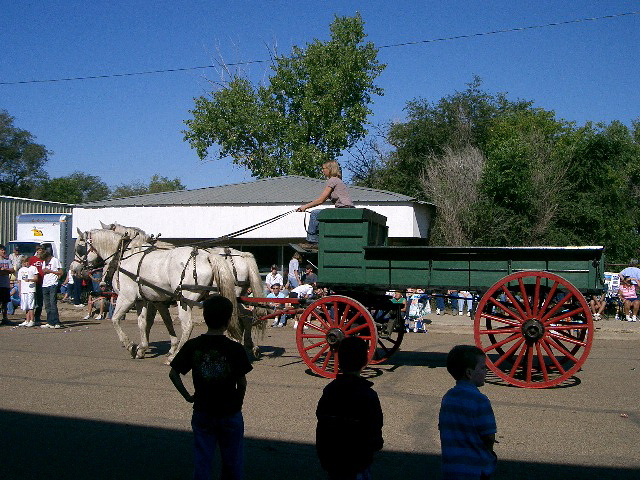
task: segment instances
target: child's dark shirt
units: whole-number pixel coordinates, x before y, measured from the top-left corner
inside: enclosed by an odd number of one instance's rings
[[[373,383],[356,375],[340,374],[325,387],[317,406],[316,448],[322,467],[329,472],[341,472],[346,474],[359,473],[368,467],[373,462],[373,454],[383,447],[382,427],[383,423],[383,415],[377,393],[372,389]]]
[[[195,338],[188,340],[180,350],[171,363],[171,367],[183,375],[193,370],[192,375],[195,392],[194,397],[194,410],[210,413],[215,416],[225,416],[234,414],[242,409],[242,399],[237,388],[237,380],[250,371],[252,367],[243,346],[236,342],[222,335],[201,335]]]

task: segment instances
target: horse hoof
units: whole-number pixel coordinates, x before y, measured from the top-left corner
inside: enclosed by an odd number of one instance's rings
[[[132,344],[129,351],[130,351],[131,357],[135,359],[137,353],[138,347],[136,344]]]

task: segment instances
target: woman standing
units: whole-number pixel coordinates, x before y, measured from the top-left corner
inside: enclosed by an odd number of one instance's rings
[[[327,179],[325,188],[318,198],[302,206],[298,207],[297,211],[303,212],[310,208],[321,205],[328,199],[333,203],[336,208],[355,208],[352,202],[346,186],[342,180],[341,170],[337,161],[333,160],[324,163],[322,167],[322,173]],[[315,210],[311,212],[309,223],[307,230],[307,244],[301,244],[302,249],[317,250],[318,236],[318,215],[321,210]]]

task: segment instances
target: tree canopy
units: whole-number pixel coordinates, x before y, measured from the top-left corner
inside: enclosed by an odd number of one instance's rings
[[[155,173],[151,178],[148,184],[145,184],[141,182],[134,182],[117,186],[113,191],[111,197],[116,198],[155,193],[171,191],[183,190],[187,187],[184,186],[179,178],[170,179]]]
[[[44,167],[48,160],[49,151],[42,145],[35,143],[35,139],[31,133],[14,125],[14,118],[5,110],[0,110],[0,194],[12,196],[25,197],[29,195],[34,185],[39,183],[46,179],[47,175]]]
[[[431,245],[486,245],[493,246],[526,245],[605,245],[608,261],[623,262],[640,253],[640,122],[634,122],[630,128],[621,123],[577,125],[557,118],[554,112],[533,106],[533,102],[521,100],[512,101],[504,94],[493,95],[483,91],[479,79],[475,78],[466,90],[446,97],[433,104],[421,98],[407,103],[407,121],[388,125],[386,135],[393,148],[390,152],[361,157],[353,170],[361,173],[354,178],[358,184],[412,195],[419,199],[434,202],[440,210],[433,225]]]
[[[190,111],[194,118],[186,120],[185,138],[203,160],[210,156],[210,150],[216,145],[218,158],[230,156],[234,163],[248,168],[254,177],[262,178],[287,174],[295,174],[317,177],[321,163],[335,158],[345,149],[350,147],[366,135],[367,116],[371,113],[369,106],[374,95],[382,95],[382,89],[373,83],[385,66],[377,61],[377,50],[371,42],[365,42],[364,23],[359,14],[353,17],[336,17],[330,27],[331,37],[327,42],[315,40],[304,48],[294,47],[290,56],[276,56],[272,66],[273,74],[267,85],[254,86],[249,80],[238,74],[233,76],[226,87],[195,99],[195,108]]]

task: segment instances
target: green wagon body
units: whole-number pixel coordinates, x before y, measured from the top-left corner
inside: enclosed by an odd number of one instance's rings
[[[530,388],[553,387],[571,380],[587,358],[593,339],[593,318],[583,294],[602,292],[604,285],[604,266],[603,247],[442,247],[389,245],[387,218],[368,209],[325,209],[319,214],[320,234],[318,258],[318,282],[335,292],[317,300],[302,312],[296,333],[299,354],[314,373],[329,377],[337,375],[339,365],[338,346],[344,337],[358,335],[369,344],[370,363],[383,362],[399,349],[406,327],[399,303],[390,302],[385,293],[389,290],[404,290],[410,287],[444,291],[448,289],[478,291],[482,293],[474,306],[473,323],[475,344],[487,354],[487,364],[495,375],[509,384]]]
[[[441,247],[419,246],[388,246],[386,217],[367,209],[326,209],[319,214],[320,230],[318,276],[320,283],[342,290],[385,290],[412,287],[439,289],[485,290],[506,276],[520,271],[542,271],[554,273],[564,278],[583,293],[601,292],[604,285],[604,264],[603,247]]]

